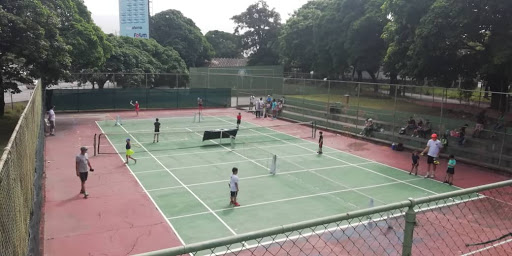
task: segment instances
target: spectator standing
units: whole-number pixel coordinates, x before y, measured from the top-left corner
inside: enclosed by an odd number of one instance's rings
[[[426,152],[427,154],[427,173],[424,178],[429,178],[429,177],[433,178],[435,177],[435,173],[437,166],[438,161],[437,160],[438,156],[442,147],[441,141],[437,140],[437,133],[436,135],[435,133],[431,135],[431,139],[428,142],[426,147],[420,155],[424,155]],[[432,165],[433,165],[433,169],[432,174],[430,174],[431,166]]]
[[[51,136],[55,136],[55,114],[54,110],[55,106],[52,105],[50,109],[49,111],[48,109],[48,120],[50,124],[50,134]]]

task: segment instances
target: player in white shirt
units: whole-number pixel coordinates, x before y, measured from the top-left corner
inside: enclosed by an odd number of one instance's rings
[[[233,173],[230,179],[229,188],[230,186],[230,205],[239,206],[241,205],[237,202],[237,196],[239,189],[239,179],[237,175],[238,174],[238,170],[235,166],[232,170],[232,174]]]
[[[55,136],[55,114],[54,110],[55,106],[52,106],[48,112],[48,119],[50,126],[50,134],[51,136]]]
[[[429,140],[426,147],[420,155],[424,155],[426,151],[428,157],[427,162],[427,173],[424,178],[430,178],[428,177],[434,178],[436,169],[439,162],[437,159],[442,148],[442,143],[438,140],[437,139],[437,134],[433,133],[431,136],[432,139]],[[432,174],[430,174],[430,170],[433,163],[433,169]]]

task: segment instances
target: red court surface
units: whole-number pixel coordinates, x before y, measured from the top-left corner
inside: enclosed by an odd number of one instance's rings
[[[156,117],[190,116],[192,121],[195,110],[178,111],[141,111],[138,117],[131,111],[112,113],[57,114],[56,136],[46,138],[45,192],[43,233],[45,255],[130,255],[182,245],[170,226],[132,175],[118,155],[102,155],[94,157],[92,147],[94,134],[101,132],[95,122],[119,115],[124,119],[152,119]],[[409,152],[394,152],[389,147],[342,136],[325,133],[324,145],[401,169],[409,170],[411,161]],[[509,176],[459,162],[454,179],[454,185],[465,188],[506,180]],[[75,175],[75,158],[81,146],[90,146],[89,154],[91,162],[96,171],[90,174],[87,183],[87,189],[90,194],[88,200],[79,195],[80,181]],[[263,126],[286,124],[285,120],[257,119],[251,114],[243,112],[242,125],[244,120]],[[239,111],[234,109],[209,109],[204,111],[205,115],[233,116],[233,121]],[[441,161],[436,174],[436,179],[443,179],[446,168],[446,161]],[[422,158],[420,164],[420,174],[426,172],[426,160]]]

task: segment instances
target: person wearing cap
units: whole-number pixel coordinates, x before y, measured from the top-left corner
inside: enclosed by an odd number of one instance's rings
[[[442,144],[437,138],[437,133],[436,135],[435,133],[431,135],[431,139],[428,142],[426,148],[422,151],[421,155],[424,155],[427,151],[427,173],[424,178],[430,178],[428,177],[434,178],[437,165],[436,163],[440,163],[437,160],[437,159],[442,148]],[[432,174],[430,174],[430,170],[433,163],[433,169]]]
[[[94,171],[88,158],[87,152],[88,148],[86,147],[81,147],[80,150],[80,154],[76,156],[76,175],[80,178],[81,182],[81,187],[80,194],[84,194],[84,198],[87,198],[89,194],[86,192],[85,185],[86,180],[87,182],[88,175],[88,171],[94,172],[92,171]]]

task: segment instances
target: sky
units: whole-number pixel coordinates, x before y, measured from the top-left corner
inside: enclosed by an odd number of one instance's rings
[[[235,24],[229,18],[242,12],[250,5],[258,1],[256,0],[152,0],[153,3],[152,14],[156,14],[159,12],[170,9],[175,9],[180,11],[187,17],[192,19],[205,35],[210,30],[219,30],[231,33],[234,31]],[[119,33],[119,14],[118,0],[83,0],[91,13],[96,24],[106,33]],[[292,13],[310,0],[266,0],[270,8],[275,8],[281,15],[282,21],[285,22]]]

